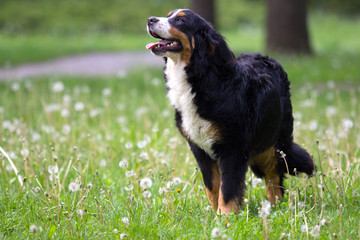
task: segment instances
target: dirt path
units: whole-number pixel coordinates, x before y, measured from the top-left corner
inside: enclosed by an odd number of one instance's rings
[[[0,80],[5,81],[15,80],[33,77],[48,76],[64,76],[62,75],[71,76],[101,76],[122,75],[130,70],[133,70],[137,68],[160,67],[164,65],[163,61],[161,58],[153,56],[150,52],[136,51],[134,52],[99,53],[91,53],[82,55],[70,56],[38,63],[25,64],[10,68],[0,68]]]

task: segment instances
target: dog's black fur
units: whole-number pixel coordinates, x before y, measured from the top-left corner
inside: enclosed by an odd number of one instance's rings
[[[260,54],[244,54],[236,58],[221,35],[205,20],[190,10],[182,10],[179,16],[172,16],[171,12],[167,18],[171,28],[186,35],[191,46],[191,53],[186,61],[185,70],[188,82],[194,95],[193,101],[200,117],[212,123],[219,137],[212,144],[213,157],[194,142],[183,129],[182,112],[175,108],[176,125],[187,140],[201,170],[203,175],[204,184],[209,192],[213,192],[214,196],[223,199],[212,205],[221,212],[229,212],[228,208],[223,206],[234,200],[235,204],[229,207],[236,212],[236,204],[242,204],[245,188],[245,176],[249,166],[257,177],[266,177],[268,168],[274,167],[275,172],[271,173],[279,180],[277,186],[281,191],[281,196],[274,194],[281,198],[283,193],[283,180],[286,173],[293,174],[301,172],[311,175],[314,169],[313,161],[308,153],[293,141],[293,124],[292,107],[289,88],[290,84],[286,73],[276,60]],[[152,32],[153,24],[156,24],[156,18],[149,18],[148,27],[151,35],[161,38],[158,34]],[[260,161],[252,162],[258,156],[265,156],[271,166],[264,166]],[[217,170],[220,174],[220,183],[213,180]],[[285,160],[280,156],[279,151],[285,152]],[[183,40],[173,39],[185,46]],[[218,194],[213,188],[221,186]],[[179,53],[185,49],[175,50]],[[269,153],[260,155],[270,149]],[[169,58],[165,56],[165,62]],[[167,80],[167,74],[163,75]]]

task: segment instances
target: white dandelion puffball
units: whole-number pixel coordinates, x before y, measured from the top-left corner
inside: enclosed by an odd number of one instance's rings
[[[143,189],[147,189],[151,187],[152,185],[152,180],[149,178],[144,178],[140,180],[140,185],[142,188]]]
[[[119,162],[119,166],[122,168],[124,168],[128,167],[128,160],[127,159],[123,159],[123,160]]]
[[[271,209],[271,205],[269,201],[265,200],[261,202],[261,206],[262,205],[259,211],[259,217],[264,218],[268,216],[269,214],[270,216]]]
[[[260,178],[254,178],[252,181],[252,187],[255,188],[262,183],[262,179]]]
[[[52,88],[52,91],[55,92],[62,92],[64,89],[64,84],[60,81],[56,82],[55,82]]]
[[[80,186],[79,183],[75,182],[71,182],[69,185],[69,189],[71,192],[75,192],[79,190]]]
[[[143,195],[145,198],[150,198],[151,196],[151,192],[147,191],[145,191],[144,190]]]
[[[48,167],[48,171],[51,175],[52,174],[58,173],[58,166],[54,165],[55,166],[50,166]]]
[[[211,236],[214,238],[218,238],[221,237],[221,233],[219,228],[213,228],[211,232]]]

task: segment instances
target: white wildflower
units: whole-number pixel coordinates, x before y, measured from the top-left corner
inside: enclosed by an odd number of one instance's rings
[[[80,217],[83,216],[84,212],[82,209],[79,209],[76,211],[78,216]]]
[[[33,224],[32,224],[29,229],[30,232],[33,233],[37,232],[38,230],[37,226]]]
[[[112,92],[110,88],[104,88],[102,91],[102,95],[104,96],[108,96],[111,95]]]
[[[29,154],[29,150],[26,148],[22,149],[21,148],[20,154],[25,157],[27,157]]]
[[[79,183],[75,182],[71,182],[69,185],[69,189],[71,192],[75,192],[79,190],[80,186]]]
[[[45,112],[49,113],[53,112],[60,111],[61,107],[59,104],[53,103],[54,104],[50,104],[46,105],[44,111],[45,109]]]
[[[114,234],[118,234],[120,232],[115,228],[113,231]]]
[[[177,185],[181,183],[183,181],[178,177],[174,178],[173,181],[174,185]]]
[[[123,239],[127,237],[126,233],[121,233],[120,235],[120,239]]]
[[[254,178],[252,181],[252,187],[255,188],[262,183],[262,179],[260,178]]]
[[[139,156],[142,160],[148,160],[149,158],[148,153],[146,152],[141,152]]]
[[[317,130],[318,126],[318,124],[317,120],[311,120],[308,125],[308,129],[311,131],[313,131]]]
[[[127,217],[123,217],[122,220],[122,222],[126,225],[130,224],[129,223],[129,219]]]
[[[151,192],[147,191],[145,191],[144,190],[143,195],[145,198],[150,198],[151,196]]]
[[[56,82],[55,82],[52,88],[52,91],[55,92],[62,92],[64,89],[64,84],[60,81]]]
[[[212,239],[213,238],[220,238],[221,236],[221,232],[219,228],[213,228],[211,232]]]
[[[132,170],[128,171],[126,171],[125,174],[126,177],[131,177],[136,175],[136,173]]]
[[[119,166],[122,168],[124,168],[128,167],[128,160],[127,159],[123,159],[123,160],[119,162]]]
[[[145,148],[148,143],[146,140],[142,140],[144,141],[140,141],[137,143],[137,147],[140,149],[144,148],[144,146]]]
[[[4,109],[1,105],[0,107],[0,113],[3,113],[4,111]]]
[[[261,202],[261,207],[258,214],[260,218],[265,218],[270,214],[271,210],[271,205],[269,201],[265,200]]]
[[[308,232],[308,226],[306,225],[302,225],[300,228],[301,232]]]
[[[51,175],[52,174],[58,173],[58,166],[56,165],[52,166],[50,166],[48,167],[48,171]]]
[[[354,125],[352,120],[348,119],[343,119],[342,122],[343,127],[347,130],[351,129],[353,126]]]
[[[127,186],[123,188],[127,191],[129,191],[133,190],[134,186],[131,184],[128,186]]]
[[[74,109],[77,111],[83,111],[85,108],[85,104],[82,102],[76,102],[74,106]]]
[[[89,116],[92,118],[96,117],[97,116],[101,113],[101,109],[93,109],[89,112]]]
[[[330,106],[326,108],[326,114],[330,116],[335,116],[333,115],[337,114],[337,108],[333,106]]]
[[[71,126],[66,124],[62,126],[62,130],[63,134],[68,135],[71,131]]]
[[[164,187],[160,187],[159,190],[159,194],[161,194],[161,195],[167,192],[166,188]]]
[[[168,181],[166,185],[167,189],[169,189],[175,184],[171,181]]]
[[[327,219],[323,219],[320,221],[320,225],[323,226],[328,224],[329,223],[325,220]]]
[[[133,148],[133,144],[131,142],[127,142],[125,145],[126,150],[127,149],[129,149]]]
[[[65,108],[61,110],[60,115],[64,118],[66,118],[70,116],[70,111],[66,108]]]
[[[314,237],[318,237],[320,234],[320,227],[321,226],[317,225],[315,226],[314,226],[310,232],[310,235]]]
[[[33,132],[35,133],[32,133],[32,138],[31,136],[32,142],[36,142],[41,139],[41,135],[37,132]]]
[[[101,168],[102,167],[104,167],[108,164],[107,163],[105,159],[102,159],[99,164]]]
[[[152,185],[152,180],[149,178],[144,178],[140,180],[140,185],[142,188],[143,189],[147,189],[151,187]]]
[[[19,83],[16,83],[16,82],[11,85],[11,90],[15,92],[17,92],[18,91],[20,87]]]

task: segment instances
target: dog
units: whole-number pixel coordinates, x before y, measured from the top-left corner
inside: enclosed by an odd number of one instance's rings
[[[182,135],[187,141],[202,173],[206,194],[214,210],[221,214],[238,213],[241,206],[246,188],[245,179],[249,166],[257,177],[265,179],[266,194],[272,205],[276,204],[276,198],[283,199],[284,188],[283,183],[286,173],[296,175],[301,172],[311,176],[315,168],[313,161],[308,152],[293,141],[293,119],[290,95],[290,82],[280,63],[273,59],[263,55],[246,53],[236,58],[221,34],[214,29],[212,25],[189,9],[177,9],[168,13],[166,17],[149,17],[147,21],[147,31],[152,37],[161,40],[155,43],[149,43],[146,47],[154,54],[165,59],[164,76],[167,89],[167,96],[175,110],[176,125]]]

